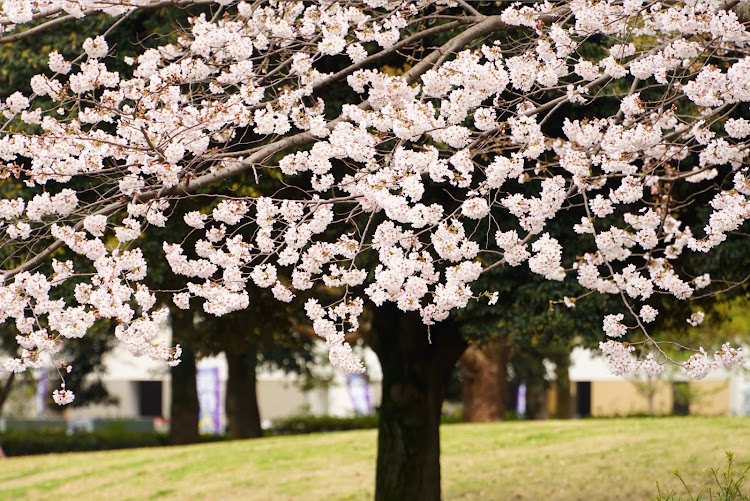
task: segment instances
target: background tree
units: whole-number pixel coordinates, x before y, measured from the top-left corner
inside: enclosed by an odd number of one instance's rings
[[[246,309],[219,318],[203,316],[200,326],[202,332],[212,332],[212,340],[201,342],[203,354],[224,353],[227,361],[228,373],[225,404],[229,437],[237,439],[262,437],[261,419],[257,393],[257,373],[262,367],[300,374],[308,373],[308,363],[312,362],[313,339],[294,332],[290,318],[296,314],[289,309],[278,306],[270,295],[263,291],[256,295],[254,303]]]

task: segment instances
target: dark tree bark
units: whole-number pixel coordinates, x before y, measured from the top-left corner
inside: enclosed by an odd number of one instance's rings
[[[189,339],[188,332],[194,328],[192,311],[172,311],[172,317],[173,339],[175,344],[181,344],[183,350],[180,363],[171,369],[171,395],[170,444],[185,444],[196,443],[200,441],[199,428],[199,421],[200,409],[197,391],[195,354],[190,348],[180,341],[183,338]]]
[[[507,337],[494,339],[483,347],[469,346],[460,359],[462,382],[463,420],[467,422],[491,422],[505,419],[507,402]]]
[[[0,388],[0,415],[2,415],[2,409],[10,393],[14,383],[16,375],[14,372],[10,372],[4,384]],[[7,458],[0,443],[0,459]]]
[[[383,395],[379,415],[378,448],[375,501],[438,501],[441,496],[439,457],[440,453],[439,426],[446,382],[456,362],[467,346],[455,325],[445,322],[431,327],[430,336],[417,314],[406,314],[395,309],[385,307],[375,315],[372,332],[366,338],[379,357],[383,372]]]
[[[528,419],[535,420],[548,419],[547,396],[546,386],[544,380],[532,380],[527,382],[526,405],[526,415]]]
[[[570,419],[572,416],[572,408],[571,385],[569,374],[570,359],[569,356],[556,362],[556,384],[557,388],[556,403],[556,417],[559,419]]]
[[[0,415],[2,415],[2,410],[5,403],[12,390],[16,375],[17,374],[13,372],[9,372],[8,376],[4,384],[0,385]]]
[[[257,399],[256,379],[257,345],[251,345],[245,352],[238,354],[225,351],[228,367],[228,375],[225,406],[228,424],[228,431],[231,438],[236,439],[257,438],[262,436],[261,422]]]

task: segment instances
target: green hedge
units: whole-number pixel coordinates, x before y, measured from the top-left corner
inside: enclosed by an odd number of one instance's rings
[[[282,435],[301,434],[374,428],[378,428],[378,414],[371,415],[345,418],[341,417],[323,416],[312,416],[310,415],[298,416],[273,421],[270,429],[266,430],[266,435]],[[463,422],[460,414],[443,415],[441,421],[443,424]]]
[[[153,432],[149,433],[131,432],[77,432],[69,434],[64,431],[8,431],[0,434],[0,445],[7,456],[14,456],[40,454],[118,449],[141,447],[163,446],[168,444],[168,434]]]
[[[7,456],[16,456],[40,454],[120,449],[143,447],[152,447],[169,445],[169,438],[167,433],[125,431],[115,424],[104,430],[91,432],[76,432],[69,434],[63,431],[16,430],[0,433],[0,445]],[[325,416],[298,416],[274,421],[270,429],[264,431],[266,436],[302,434],[377,428],[378,424],[378,414],[348,418]],[[227,437],[220,435],[203,435],[201,442],[226,441]],[[452,423],[461,421],[460,415],[451,415],[442,417],[442,423]]]
[[[378,419],[376,414],[349,418],[334,417],[330,416],[297,416],[273,421],[271,428],[265,431],[269,435],[287,435],[350,430],[376,428],[378,425]]]
[[[124,449],[142,447],[155,447],[169,445],[169,437],[167,433],[114,431],[76,432],[69,434],[64,431],[9,431],[0,433],[0,445],[7,456],[15,456],[56,453]],[[201,442],[213,442],[227,439],[219,435],[205,435],[201,437]]]

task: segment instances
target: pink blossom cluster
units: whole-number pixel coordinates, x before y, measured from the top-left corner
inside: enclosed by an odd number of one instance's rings
[[[740,367],[748,362],[743,352],[742,348],[734,348],[728,343],[724,343],[719,351],[714,354],[714,359],[710,360],[705,350],[701,347],[697,353],[691,356],[683,365],[684,372],[694,379],[702,379],[708,375],[711,371],[717,368],[725,368]]]

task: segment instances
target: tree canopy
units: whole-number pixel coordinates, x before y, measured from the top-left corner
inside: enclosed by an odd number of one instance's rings
[[[650,330],[664,295],[683,300],[745,286],[747,253],[725,267],[710,265],[725,245],[744,245],[743,225],[750,215],[747,169],[750,89],[750,36],[730,1],[576,0],[495,6],[448,0],[333,2],[133,1],[114,2],[5,0],[0,19],[0,42],[11,45],[92,16],[111,16],[103,34],[81,41],[79,55],[70,61],[52,46],[44,70],[0,103],[5,122],[0,133],[0,177],[17,185],[0,204],[3,282],[0,288],[0,321],[15,321],[22,353],[0,364],[14,373],[49,363],[69,367],[57,354],[65,338],[82,338],[98,318],[113,319],[116,337],[135,353],[178,364],[180,351],[157,337],[168,310],[158,307],[157,294],[167,294],[179,309],[198,302],[206,314],[220,316],[249,307],[256,288],[267,288],[282,303],[318,285],[338,294],[335,299],[308,299],[304,308],[317,334],[327,340],[332,365],[349,374],[365,370],[344,337],[357,328],[366,301],[416,313],[429,328],[476,299],[494,305],[504,284],[477,287],[476,280],[494,269],[521,266],[551,282],[574,275],[583,291],[620,298],[619,306],[604,316],[601,348],[615,374],[638,370],[654,376],[671,360],[697,379],[715,368],[745,363],[743,352],[727,343],[711,357],[701,348],[688,357],[676,358]],[[167,6],[200,7],[165,40],[129,44],[113,33],[134,14]],[[160,291],[146,285],[155,243],[170,272],[186,280],[178,290]],[[185,227],[163,241],[150,235],[169,223]],[[75,398],[64,385],[54,396],[61,405]],[[75,291],[71,298],[54,292],[63,284]],[[696,326],[703,317],[696,311],[687,320]]]

